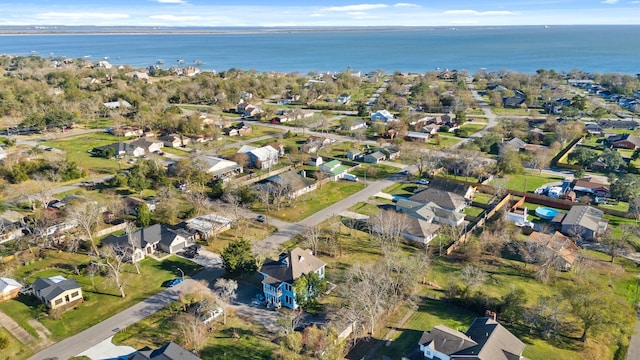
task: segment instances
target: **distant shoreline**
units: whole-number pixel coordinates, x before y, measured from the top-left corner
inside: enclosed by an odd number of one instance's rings
[[[533,25],[511,26],[415,26],[403,27],[399,26],[345,27],[142,27],[120,26],[37,26],[0,26],[0,36],[6,35],[11,36],[46,35],[138,35],[151,34],[155,35],[170,34],[184,34],[188,35],[209,34],[248,34],[291,33],[334,32],[383,32],[406,31],[423,31],[427,30],[442,31],[461,29],[488,29],[517,27],[524,28],[585,27],[640,27],[640,25],[561,25],[543,26]]]

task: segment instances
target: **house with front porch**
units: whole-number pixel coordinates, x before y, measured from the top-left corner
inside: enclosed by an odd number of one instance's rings
[[[295,310],[298,306],[295,297],[295,293],[293,287],[294,281],[302,276],[313,272],[317,274],[320,278],[324,278],[326,263],[313,255],[312,250],[304,250],[297,247],[290,251],[280,254],[277,260],[268,259],[265,262],[259,272],[263,275],[263,291],[267,305],[277,308],[284,306]]]
[[[277,164],[280,156],[280,152],[270,145],[268,145],[258,148],[253,146],[247,145],[243,145],[236,153],[244,153],[249,157],[250,166],[254,168],[264,169],[268,169]]]

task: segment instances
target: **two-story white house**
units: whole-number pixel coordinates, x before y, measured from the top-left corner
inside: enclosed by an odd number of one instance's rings
[[[294,309],[298,307],[295,297],[293,286],[295,280],[304,275],[314,272],[318,274],[320,278],[324,278],[326,263],[313,255],[311,250],[304,250],[299,248],[295,248],[289,252],[281,253],[278,260],[267,259],[259,272],[264,276],[262,283],[263,285],[263,291],[267,305],[278,308],[282,306]]]

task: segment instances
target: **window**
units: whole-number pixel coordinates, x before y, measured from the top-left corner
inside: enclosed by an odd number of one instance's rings
[[[79,293],[80,292],[76,291],[71,294],[71,298],[74,298],[79,296]]]
[[[59,305],[62,304],[63,300],[64,299],[58,299],[55,301],[55,305]]]
[[[285,295],[285,301],[287,304],[291,304],[292,302],[292,301],[291,297],[287,295],[286,297]]]

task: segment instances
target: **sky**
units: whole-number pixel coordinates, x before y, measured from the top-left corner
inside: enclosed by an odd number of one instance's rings
[[[413,0],[384,1],[368,0],[358,1],[320,0],[237,0],[233,1],[203,0],[36,0],[9,1],[3,0],[0,4],[0,25],[87,25],[110,26],[184,26],[241,27],[364,26],[481,26],[504,25],[553,25],[640,24],[640,0],[519,0],[505,1],[483,0]]]

